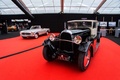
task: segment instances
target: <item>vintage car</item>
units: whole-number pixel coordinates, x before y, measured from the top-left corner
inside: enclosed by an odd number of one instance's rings
[[[48,61],[52,61],[56,59],[68,61],[77,62],[78,67],[81,71],[85,71],[89,65],[90,61],[91,61],[91,57],[93,57],[95,52],[97,51],[100,41],[100,39],[101,35],[99,30],[98,29],[98,21],[94,20],[72,20],[67,22],[67,29],[63,30],[59,35],[55,36],[56,35],[52,33],[48,38],[48,39],[45,40],[43,44],[44,45],[43,50],[43,55],[44,59]]]
[[[11,25],[13,26],[8,26],[7,28],[8,32],[11,31],[18,31],[20,29],[15,25]]]
[[[32,27],[28,30],[24,30],[20,31],[20,36],[22,36],[24,38],[33,37],[37,39],[40,35],[44,34],[48,34],[49,31],[50,33],[50,29],[48,28],[41,28],[41,26],[39,25],[33,25],[35,26],[30,26]]]

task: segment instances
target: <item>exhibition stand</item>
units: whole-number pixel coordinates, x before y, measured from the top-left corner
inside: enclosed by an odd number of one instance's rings
[[[102,35],[102,36],[106,36],[106,32],[107,34],[106,29],[100,29],[100,31]]]
[[[116,28],[115,31],[115,37],[119,37],[120,33],[120,28]]]

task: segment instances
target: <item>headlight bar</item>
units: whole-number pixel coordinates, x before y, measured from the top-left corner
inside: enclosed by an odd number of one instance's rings
[[[76,44],[80,44],[82,41],[82,40],[81,36],[78,35],[74,37],[73,41],[69,40],[62,39],[58,38],[55,38],[55,34],[52,33],[49,37],[50,40],[52,41],[57,40],[62,41],[71,42]]]

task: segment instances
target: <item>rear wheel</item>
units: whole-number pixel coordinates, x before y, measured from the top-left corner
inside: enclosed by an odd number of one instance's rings
[[[44,46],[43,51],[43,56],[45,60],[49,61],[53,61],[55,58],[54,54],[53,56],[54,53],[50,50],[49,46]]]
[[[91,56],[91,52],[90,47],[87,52],[88,53],[79,53],[78,58],[78,67],[81,71],[85,71],[89,65],[90,64]]]

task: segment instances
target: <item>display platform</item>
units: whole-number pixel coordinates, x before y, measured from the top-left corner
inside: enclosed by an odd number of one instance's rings
[[[84,72],[79,71],[77,67],[78,66],[73,63],[68,63],[70,62],[56,60],[52,62],[48,62],[44,59],[42,55],[42,51],[43,47],[39,47],[35,48],[37,46],[41,45],[42,43],[49,35],[47,36],[41,36],[40,38],[36,39],[22,39],[21,37],[9,38],[11,39],[0,40],[0,44],[1,44],[0,48],[1,54],[0,52],[0,57],[22,51],[27,50],[29,51],[26,51],[19,54],[15,55],[0,59],[0,80],[120,80],[120,46],[112,41],[108,39],[103,37],[101,38],[101,42],[98,50],[94,57],[93,57],[89,66],[87,70]],[[31,49],[30,50],[27,49]],[[30,48],[33,48],[33,49]]]

